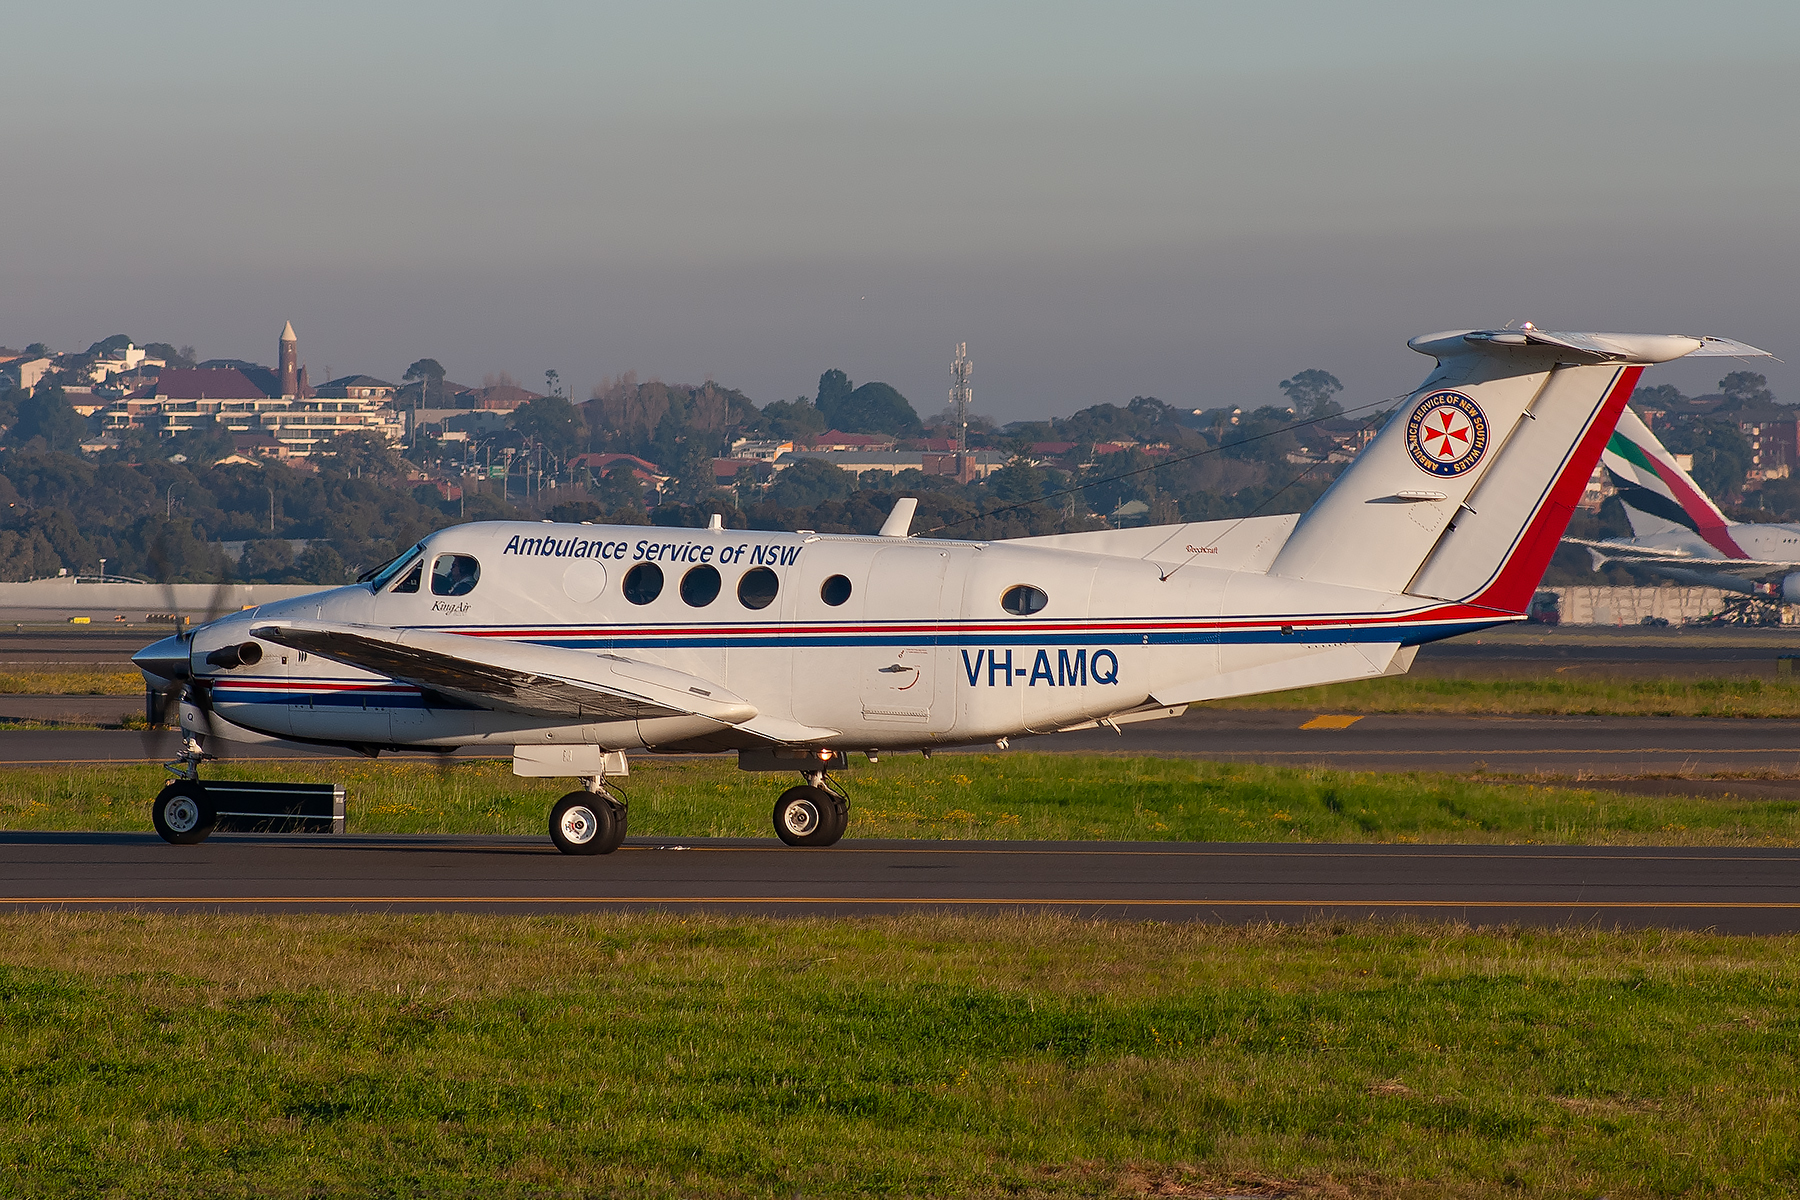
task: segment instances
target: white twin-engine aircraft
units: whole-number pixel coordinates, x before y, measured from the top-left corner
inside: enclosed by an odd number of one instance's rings
[[[550,810],[550,836],[565,854],[609,853],[624,838],[627,811],[606,778],[626,772],[624,752],[735,753],[747,771],[797,770],[806,782],[783,792],[773,812],[777,834],[790,845],[828,846],[844,834],[849,809],[828,776],[848,754],[922,750],[1177,715],[1190,703],[1406,672],[1420,644],[1521,618],[1644,365],[1692,355],[1757,355],[1751,346],[1704,337],[1548,333],[1530,328],[1433,334],[1409,343],[1438,366],[1308,513],[986,542],[908,538],[915,500],[901,499],[877,537],[704,529],[490,522],[437,531],[360,583],[246,610],[146,648],[134,658],[153,688],[179,690],[184,750],[153,814],[170,841],[203,839],[213,820],[197,770],[212,740],[281,740],[365,751],[511,747],[516,772],[584,781]]]

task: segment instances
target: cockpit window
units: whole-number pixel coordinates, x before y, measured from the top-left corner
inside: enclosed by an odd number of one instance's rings
[[[408,594],[417,593],[420,589],[423,566],[423,558],[415,561],[409,571],[390,590],[390,594]]]
[[[381,566],[358,577],[358,582],[368,582],[373,592],[378,592],[404,568],[420,550],[421,546],[415,545]]]
[[[481,576],[479,562],[472,556],[457,554],[442,554],[436,558],[433,568],[431,583],[432,594],[439,596],[462,596],[472,591]]]

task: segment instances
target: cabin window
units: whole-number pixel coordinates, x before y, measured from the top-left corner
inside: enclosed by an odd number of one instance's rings
[[[481,576],[479,562],[472,556],[456,554],[442,554],[435,560],[431,582],[431,594],[439,596],[462,596],[472,591]]]
[[[720,593],[722,582],[720,574],[716,568],[710,565],[700,565],[692,568],[683,576],[680,586],[680,595],[684,602],[693,607],[705,607],[714,601]]]
[[[1001,608],[1010,615],[1023,616],[1035,614],[1045,608],[1048,602],[1048,595],[1040,589],[1027,585],[1015,585],[1004,592],[1001,598]]]
[[[757,567],[746,573],[741,579],[736,592],[741,604],[748,609],[759,610],[768,607],[775,599],[779,590],[779,580],[775,572],[766,567]]]
[[[645,605],[657,599],[663,589],[664,579],[661,568],[652,563],[644,562],[633,567],[625,575],[622,586],[625,598],[635,605]]]
[[[391,588],[391,594],[415,594],[419,592],[423,573],[423,558],[413,562],[412,568]]]
[[[820,595],[825,604],[835,607],[843,605],[852,595],[852,582],[845,576],[839,574],[830,576],[822,583]]]

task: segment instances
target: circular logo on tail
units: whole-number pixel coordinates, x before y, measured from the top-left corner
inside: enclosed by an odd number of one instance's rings
[[[1427,473],[1441,477],[1459,476],[1474,468],[1484,455],[1488,445],[1488,424],[1480,407],[1468,396],[1456,391],[1440,391],[1427,396],[1415,408],[1407,425],[1407,445],[1414,462]]]

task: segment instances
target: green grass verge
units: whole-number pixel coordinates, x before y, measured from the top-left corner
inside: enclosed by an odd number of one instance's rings
[[[142,696],[145,688],[144,676],[136,670],[62,670],[58,671],[19,671],[0,673],[0,694],[47,695],[77,695]]]
[[[1254,929],[1086,922],[1056,917],[914,917],[845,921],[606,915],[574,917],[13,914],[0,927],[0,1192],[10,1196],[1066,1196],[1259,1194],[1382,1197],[1792,1196],[1800,1186],[1800,939],[1352,925]]]
[[[1785,718],[1800,717],[1800,680],[1769,679],[1750,676],[1715,678],[1480,678],[1400,676],[1247,697],[1239,700],[1209,702],[1208,707],[1356,713],[1404,713]]]
[[[891,757],[876,765],[859,765],[841,777],[852,798],[850,837],[1276,841],[1536,842],[1574,844],[1793,844],[1800,841],[1800,800],[1628,795],[1587,788],[1495,783],[1429,774],[1390,775],[1178,760],[1014,753]],[[570,781],[519,779],[506,759],[435,765],[408,762],[233,763],[208,769],[235,778],[336,781],[346,785],[351,832],[544,834],[549,805]],[[772,835],[769,811],[792,777],[740,773],[731,759],[636,759],[626,782],[633,833],[676,837]],[[0,827],[18,829],[147,830],[149,801],[164,781],[158,767],[85,765],[0,769]]]

